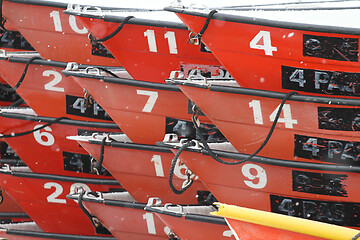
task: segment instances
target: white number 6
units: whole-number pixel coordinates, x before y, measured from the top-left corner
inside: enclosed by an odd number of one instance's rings
[[[33,134],[36,141],[40,144],[44,146],[49,146],[53,145],[55,141],[54,136],[49,133],[53,130],[48,126],[43,129],[44,130],[46,131],[40,132],[40,130],[34,132]],[[41,125],[37,125],[33,128],[35,129],[44,126],[40,124]],[[43,140],[43,137],[47,138],[46,139],[46,141]],[[49,132],[44,132],[47,131]]]

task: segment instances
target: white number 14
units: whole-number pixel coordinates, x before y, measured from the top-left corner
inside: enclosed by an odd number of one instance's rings
[[[297,120],[293,119],[292,118],[290,104],[284,104],[283,108],[282,109],[283,114],[283,118],[280,117],[278,120],[279,123],[283,123],[285,124],[285,128],[293,128],[293,124],[297,124]],[[249,107],[253,109],[253,115],[255,124],[259,124],[263,125],[263,121],[261,105],[259,100],[254,100],[249,103]],[[271,122],[273,122],[275,118],[278,111],[280,105],[278,105],[276,109],[273,111],[269,117]]]

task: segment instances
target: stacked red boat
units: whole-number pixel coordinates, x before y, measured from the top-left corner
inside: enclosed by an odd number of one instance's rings
[[[344,6],[337,2],[256,4],[213,8],[185,7],[179,2],[163,10],[164,4],[155,2],[150,8],[123,3],[87,2],[21,0],[3,0],[2,7],[4,35],[28,40],[20,53],[6,48],[0,57],[0,75],[10,86],[4,90],[17,93],[29,107],[18,107],[20,100],[13,104],[14,108],[2,107],[0,114],[0,132],[6,148],[14,150],[27,167],[5,165],[0,171],[0,185],[34,221],[2,226],[1,236],[11,239],[141,239],[257,239],[267,235],[274,239],[339,239],[343,236],[356,238],[356,231],[359,227],[360,200],[356,185],[360,170],[358,163],[358,132],[360,128],[358,58],[360,32],[346,21],[339,21],[338,16],[357,16],[359,5],[356,1],[348,1]],[[285,222],[295,218],[306,218],[305,222],[294,220],[294,225],[309,224],[303,229],[251,218],[241,210],[236,218],[225,214],[210,215],[219,208],[214,201],[255,209],[257,214]],[[318,22],[299,23],[297,17],[304,19],[316,15]],[[332,236],[325,233],[336,225],[337,233]],[[8,26],[19,31],[15,36]],[[282,219],[276,214],[290,215]]]

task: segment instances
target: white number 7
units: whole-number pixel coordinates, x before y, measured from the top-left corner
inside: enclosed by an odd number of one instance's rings
[[[143,109],[142,108],[142,112],[151,112],[153,108],[158,97],[158,92],[149,91],[143,90],[137,90],[137,94],[140,95],[144,95],[149,96],[149,97]]]

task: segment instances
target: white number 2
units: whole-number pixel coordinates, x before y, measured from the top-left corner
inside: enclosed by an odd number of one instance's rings
[[[48,182],[44,184],[44,188],[47,189],[52,189],[50,188],[55,187],[55,191],[47,197],[47,201],[50,202],[55,203],[59,203],[66,204],[66,199],[59,199],[58,197],[62,194],[63,190],[63,188],[60,184],[53,182]]]
[[[271,45],[271,41],[270,32],[268,31],[259,31],[259,33],[251,40],[250,44],[250,48],[262,50],[264,50],[265,54],[266,55],[273,56],[273,51],[277,51],[277,48],[272,46]]]
[[[47,189],[55,188],[55,191],[52,193],[47,197],[47,201],[52,203],[56,203],[67,204],[66,199],[62,199],[58,197],[63,193],[63,187],[58,183],[52,182],[48,182],[44,184],[44,188]],[[79,187],[80,187],[85,191],[86,191],[90,192],[91,190],[86,184],[80,183],[73,183],[70,187],[70,193],[76,192],[75,191],[75,189]]]
[[[250,180],[244,180],[244,183],[248,186],[252,188],[259,189],[261,189],[265,187],[267,183],[267,176],[265,170],[261,167],[257,165],[253,164],[244,164],[242,167],[242,172],[245,177],[249,179]],[[254,175],[250,172],[252,168],[253,169],[256,171],[256,174]],[[252,181],[256,179],[258,179],[256,182],[258,183],[254,183],[254,181]]]
[[[149,97],[143,109],[141,110],[144,112],[151,112],[153,108],[158,97],[158,92],[149,91],[143,90],[137,90],[137,94],[140,95],[144,95],[149,96]]]
[[[62,79],[62,75],[59,73],[55,71],[51,70],[46,70],[43,72],[43,76],[47,77],[54,76],[54,77],[51,81],[44,85],[45,90],[60,92],[64,92],[64,88],[54,86],[59,83],[60,83]]]

